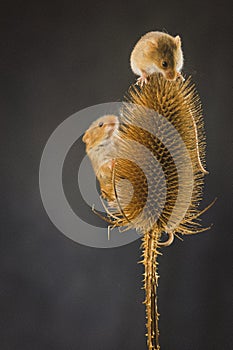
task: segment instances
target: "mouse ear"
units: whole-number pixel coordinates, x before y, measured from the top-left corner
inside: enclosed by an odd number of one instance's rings
[[[146,46],[145,51],[150,52],[156,49],[158,46],[157,42],[153,42],[149,40],[146,41]]]
[[[175,42],[178,47],[182,46],[181,45],[181,39],[179,35],[178,34],[175,38]]]

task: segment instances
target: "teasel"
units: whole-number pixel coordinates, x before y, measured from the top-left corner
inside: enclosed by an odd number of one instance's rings
[[[201,104],[198,94],[190,77],[185,81],[178,79],[174,81],[168,81],[158,74],[153,74],[149,79],[148,83],[141,88],[135,85],[130,87],[119,117],[120,127],[117,135],[119,148],[115,154],[113,153],[114,164],[111,182],[116,198],[106,204],[107,218],[104,219],[109,222],[110,227],[121,227],[121,230],[135,229],[141,234],[142,244],[142,263],[145,269],[144,280],[146,314],[147,340],[148,350],[160,350],[158,324],[159,316],[157,302],[158,273],[157,268],[158,263],[157,259],[160,252],[160,247],[170,245],[175,236],[194,234],[204,231],[209,228],[202,228],[199,221],[199,216],[213,204],[201,211],[197,208],[202,198],[205,171],[205,136]],[[168,234],[168,239],[162,242],[162,238],[164,233]]]

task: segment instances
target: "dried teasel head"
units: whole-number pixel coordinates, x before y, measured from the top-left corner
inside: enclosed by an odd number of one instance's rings
[[[154,74],[150,78],[149,82],[140,90],[134,85],[130,88],[119,118],[120,126],[117,136],[118,140],[118,149],[112,156],[115,160],[113,172],[112,184],[116,199],[108,203],[109,213],[112,217],[114,226],[123,226],[136,229],[143,233],[153,228],[160,233],[165,232],[188,234],[200,232],[199,224],[196,220],[201,213],[197,208],[202,197],[203,180],[205,172],[205,137],[203,125],[202,109],[198,95],[190,78],[184,82],[180,79],[173,81],[168,81],[158,74]]]

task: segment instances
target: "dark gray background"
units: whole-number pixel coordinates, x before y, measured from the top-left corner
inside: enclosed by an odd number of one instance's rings
[[[163,250],[159,268],[160,275],[159,300],[161,340],[162,350],[229,350],[233,348],[231,315],[232,296],[231,252],[232,248],[232,130],[231,87],[230,71],[232,64],[232,29],[230,19],[232,11],[225,1],[154,1],[122,1],[92,3],[87,1],[56,1],[47,3],[30,1],[1,1],[0,13],[1,127],[1,165],[2,169],[0,259],[0,350],[146,350],[145,327],[142,282],[142,266],[136,262],[140,260],[140,241],[115,249],[94,249],[74,243],[59,232],[50,221],[42,205],[39,192],[38,179],[39,162],[45,143],[55,128],[66,118],[80,109],[99,103],[121,100],[130,83],[135,79],[129,67],[130,51],[140,35],[150,30],[166,30],[172,35],[181,34],[185,58],[185,74],[192,74],[203,103],[207,140],[207,165],[210,172],[206,179],[203,208],[217,196],[219,201],[203,216],[203,226],[214,225],[211,230],[195,236],[185,237],[184,242],[177,241],[170,247]]]

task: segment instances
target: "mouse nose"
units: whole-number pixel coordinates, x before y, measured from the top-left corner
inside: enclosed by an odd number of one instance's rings
[[[86,132],[85,132],[82,138],[82,140],[84,143],[88,143],[90,138],[89,137],[88,133]]]
[[[177,73],[174,71],[170,71],[166,72],[166,79],[169,80],[175,80],[177,76]]]

